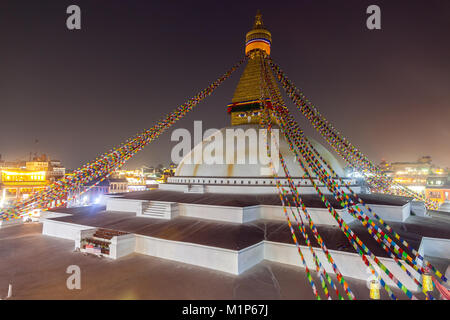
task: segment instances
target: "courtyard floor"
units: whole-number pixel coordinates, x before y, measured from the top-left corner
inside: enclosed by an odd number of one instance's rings
[[[110,260],[74,251],[74,241],[41,235],[42,223],[27,223],[22,225],[8,227],[0,229],[0,298],[5,298],[8,291],[8,285],[12,284],[12,299],[250,299],[254,300],[265,299],[315,299],[306,277],[304,269],[287,265],[265,261],[238,276],[186,264],[138,254],[135,253],[117,260]],[[71,275],[65,272],[69,265],[78,265],[81,271],[81,290],[69,290],[66,285],[67,278]],[[369,292],[364,281],[347,278],[350,287],[358,299],[369,299]],[[399,299],[407,299],[404,294],[393,288]],[[320,280],[313,274],[316,286],[320,287]],[[386,293],[382,289],[381,298],[388,299]],[[338,284],[340,291],[344,294],[342,287]],[[418,298],[424,298],[419,293]],[[336,277],[332,276],[336,284]],[[332,291],[332,298],[336,296]]]

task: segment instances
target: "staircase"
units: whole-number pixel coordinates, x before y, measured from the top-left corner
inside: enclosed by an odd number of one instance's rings
[[[147,217],[161,219],[170,219],[176,216],[177,210],[176,203],[172,202],[153,201],[149,201],[142,204],[142,215]]]

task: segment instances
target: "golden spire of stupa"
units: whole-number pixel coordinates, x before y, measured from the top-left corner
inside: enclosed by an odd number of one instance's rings
[[[255,17],[255,21],[253,29],[262,29],[264,28],[262,18],[262,14],[261,14],[259,9],[258,8],[257,13]]]
[[[228,111],[231,115],[231,121],[232,125],[249,124],[259,124],[263,108],[261,101],[261,79],[262,71],[261,67],[263,55],[270,55],[271,34],[264,26],[261,13],[258,9],[255,19],[253,27],[246,35],[245,52],[249,57],[248,62],[236,88],[232,101],[232,104],[228,105]],[[274,86],[278,91],[278,87],[271,72],[270,75]]]
[[[259,49],[263,51],[268,55],[270,55],[270,51],[272,39],[271,34],[264,26],[262,18],[262,15],[258,9],[256,16],[254,24],[253,29],[249,31],[246,35],[246,39],[245,54],[248,54],[251,50]]]

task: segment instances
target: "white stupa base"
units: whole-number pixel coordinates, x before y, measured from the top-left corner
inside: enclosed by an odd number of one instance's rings
[[[179,241],[169,240],[137,234],[133,234],[127,238],[128,242],[124,252],[118,255],[117,258],[133,252],[207,268],[235,275],[241,274],[264,260],[286,264],[303,268],[304,266],[299,256],[297,247],[293,244],[282,243],[265,240],[241,250],[233,250]],[[369,280],[370,273],[358,254],[334,250],[329,251],[344,277],[362,280]],[[74,240],[78,244],[81,233],[93,227],[60,222],[46,219],[44,222],[43,235],[58,237]],[[410,290],[416,292],[420,289],[400,268],[393,259],[379,257],[383,264],[396,274],[397,278]],[[320,248],[313,248],[314,251],[319,258],[328,273],[334,274],[333,268],[328,262],[326,257]],[[312,271],[316,268],[310,251],[307,246],[300,246],[305,258],[306,264]],[[388,276],[382,273],[382,277],[391,287],[396,286]],[[407,266],[412,275],[416,273],[413,269]]]

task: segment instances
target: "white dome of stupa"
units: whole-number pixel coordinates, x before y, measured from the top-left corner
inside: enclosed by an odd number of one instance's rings
[[[248,137],[242,144],[236,143],[230,154],[234,155],[233,159],[235,159],[232,164],[227,164],[226,157],[226,148],[224,147],[222,161],[214,161],[215,152],[208,153],[204,151],[212,148],[214,143],[215,138],[207,138],[193,148],[180,162],[175,172],[175,177],[271,177],[273,172],[270,168],[268,158],[261,157],[259,154],[259,146],[263,146],[266,153],[265,144],[266,140],[260,141],[261,136],[256,134],[258,143],[249,143]],[[295,156],[281,132],[279,130],[279,141],[280,151],[285,161],[291,177],[299,178],[304,176],[304,172],[296,160]],[[340,177],[344,177],[344,172],[342,167],[335,157],[323,146],[312,138],[308,138],[311,143],[321,155],[332,167]],[[223,128],[209,137],[216,136],[220,134],[223,138],[223,145],[225,147],[226,133],[226,129],[236,130],[241,129],[245,131],[249,129],[259,132],[260,126],[253,124],[248,125],[241,125]],[[194,154],[203,154],[202,161],[194,162]],[[277,175],[285,177],[282,166],[278,165]],[[242,160],[245,153],[244,163],[237,163],[237,158],[239,154]]]

